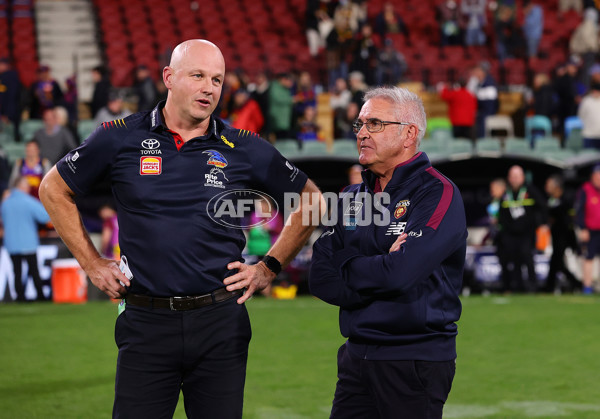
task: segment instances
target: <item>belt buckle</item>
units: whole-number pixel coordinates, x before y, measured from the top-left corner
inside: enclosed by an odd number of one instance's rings
[[[175,296],[169,298],[170,309],[173,311],[184,311],[193,308],[193,302],[189,300],[188,301],[189,297]],[[187,305],[185,304],[187,301]]]

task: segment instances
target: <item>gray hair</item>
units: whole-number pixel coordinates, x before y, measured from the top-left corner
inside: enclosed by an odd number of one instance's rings
[[[371,88],[365,93],[364,98],[365,102],[371,99],[377,98],[385,100],[395,105],[396,115],[398,122],[409,122],[415,124],[418,129],[417,145],[419,146],[421,141],[424,137],[427,125],[427,119],[423,103],[420,97],[407,89],[393,86]]]

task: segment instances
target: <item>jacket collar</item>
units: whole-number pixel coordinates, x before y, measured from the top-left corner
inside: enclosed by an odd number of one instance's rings
[[[419,152],[410,159],[397,165],[391,179],[386,188],[393,189],[400,187],[412,178],[429,168],[431,164],[427,155],[423,152]],[[374,192],[376,188],[376,183],[378,183],[378,177],[371,171],[368,169],[362,172],[363,181],[367,187],[372,192]]]

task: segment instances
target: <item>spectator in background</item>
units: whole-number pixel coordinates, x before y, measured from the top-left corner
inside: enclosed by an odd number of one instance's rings
[[[365,24],[361,29],[359,34],[354,41],[352,55],[352,59],[350,67],[350,71],[359,71],[365,75],[367,79],[366,82],[370,85],[375,82],[375,73],[378,55],[378,49],[373,35],[373,31],[371,25]]]
[[[137,107],[138,111],[151,110],[156,105],[158,93],[149,69],[146,65],[139,65],[136,70],[136,74],[134,86],[134,93],[137,98]]]
[[[22,276],[22,260],[27,261],[28,273],[33,279],[37,294],[37,300],[41,301],[46,300],[43,290],[42,281],[38,271],[37,250],[39,244],[38,224],[47,224],[50,220],[48,215],[40,201],[30,196],[30,184],[26,177],[19,177],[16,181],[8,196],[4,199],[0,207],[4,229],[4,246],[9,254],[13,264],[15,289],[17,296],[17,301],[25,301],[25,287]]]
[[[400,14],[395,11],[394,3],[389,1],[383,4],[383,10],[376,16],[374,28],[375,32],[379,35],[381,40],[384,40],[388,34],[397,34],[401,33],[405,35],[406,44],[410,44],[410,34],[407,26],[401,17]]]
[[[76,133],[76,129],[79,118],[78,115],[78,92],[76,80],[75,75],[66,79],[65,84],[66,88],[64,94],[64,98],[63,103],[64,107],[67,111],[68,115],[68,120],[67,124],[70,129]]]
[[[115,208],[111,203],[106,203],[101,206],[98,211],[100,219],[102,220],[101,245],[101,255],[106,258],[110,259],[119,260],[120,258],[120,250],[118,238],[119,233],[119,229],[117,215]]]
[[[585,87],[589,87],[589,70],[594,63],[596,56],[600,50],[600,46],[598,20],[598,11],[593,8],[587,8],[584,13],[583,20],[575,30],[570,38],[569,47],[570,53],[578,55],[582,61],[582,81]]]
[[[292,127],[292,113],[294,102],[291,90],[293,85],[293,81],[290,75],[286,73],[281,73],[271,83],[269,89],[269,110],[267,118],[271,136],[270,141],[272,142],[278,138],[293,138]]]
[[[264,118],[259,105],[250,95],[246,89],[241,88],[236,91],[233,98],[234,104],[234,109],[230,119],[232,128],[244,129],[256,133],[260,133],[264,124]]]
[[[384,40],[384,45],[377,57],[377,63],[375,71],[375,83],[378,85],[396,85],[402,80],[402,76],[407,70],[407,63],[403,54],[395,49],[393,40],[388,38]]]
[[[558,0],[558,9],[559,13],[563,13],[569,10],[574,10],[578,13],[581,13],[583,10],[583,1],[581,0]]]
[[[536,229],[546,220],[544,199],[534,186],[526,182],[525,174],[522,167],[515,165],[510,168],[507,179],[508,186],[500,204],[498,219],[501,235],[498,245],[501,256],[503,290],[509,293],[515,285],[519,290],[524,290],[524,284],[522,276],[522,267],[526,266],[531,290],[535,290],[537,279],[534,266],[533,256],[535,248]]]
[[[15,185],[18,179],[23,178],[27,180],[29,184],[29,194],[34,198],[39,199],[39,186],[44,175],[50,170],[52,166],[49,160],[41,157],[39,144],[34,140],[29,140],[25,146],[25,157],[17,159],[14,164],[9,179],[9,185]]]
[[[580,89],[577,77],[581,61],[578,56],[571,56],[564,65],[557,68],[556,77],[554,81],[554,88],[557,98],[557,102],[558,132],[564,132],[564,122],[567,117],[577,115],[577,110],[580,100],[580,90],[584,90],[582,86]]]
[[[448,115],[452,126],[453,138],[462,138],[475,139],[474,130],[477,113],[477,99],[473,93],[466,88],[466,80],[461,78],[457,86],[451,89],[446,85],[442,83],[438,88],[441,99],[445,101],[448,105]]]
[[[77,143],[71,132],[65,127],[60,125],[58,119],[56,109],[52,108],[44,109],[43,118],[44,126],[34,133],[33,139],[39,144],[41,156],[48,159],[52,165],[62,158],[66,153],[77,146]]]
[[[577,242],[573,226],[573,217],[571,212],[573,208],[573,201],[565,194],[564,187],[564,181],[560,175],[553,175],[548,178],[545,185],[545,190],[548,195],[548,224],[550,229],[552,244],[552,253],[549,270],[544,291],[551,293],[555,291],[558,281],[557,274],[562,273],[569,284],[572,290],[581,289],[581,284],[574,275],[567,267],[565,261],[565,252],[567,248],[577,250]]]
[[[525,0],[523,4],[524,20],[522,29],[527,45],[527,56],[530,58],[537,57],[539,43],[543,33],[544,19],[543,10],[541,6],[530,0]]]
[[[536,73],[533,79],[533,88],[530,95],[528,95],[526,100],[531,113],[535,115],[544,115],[551,119],[556,111],[556,102],[554,89],[547,74],[545,73]]]
[[[312,57],[316,57],[322,48],[324,48],[324,41],[319,30],[319,20],[320,6],[321,0],[307,0],[306,5],[305,18],[305,22],[307,42],[309,48],[309,52]]]
[[[485,27],[487,24],[486,10],[487,6],[487,0],[462,0],[461,5],[461,11],[464,16],[465,22],[465,46],[475,46],[484,45],[486,41]]]
[[[499,245],[501,232],[498,223],[498,219],[501,203],[506,191],[506,181],[502,178],[496,178],[491,181],[489,185],[489,191],[491,198],[491,202],[487,205],[486,210],[488,217],[488,230],[481,244],[484,245],[489,239],[496,248],[496,253],[502,266],[502,257],[503,259],[502,249]]]
[[[590,85],[596,83],[596,84],[600,84],[600,63],[595,63],[594,66],[593,64],[589,70],[590,84]]]
[[[293,113],[293,126],[297,125],[300,118],[303,118],[306,107],[316,107],[316,94],[314,86],[312,82],[311,76],[308,71],[302,71],[299,76],[296,85],[292,88],[294,102]]]
[[[334,10],[332,19],[333,27],[326,39],[327,57],[327,67],[330,86],[339,77],[346,78],[348,71],[348,61],[352,48],[354,39],[359,29],[360,8],[355,4],[349,1],[342,3],[338,3]]]
[[[248,86],[249,91],[251,91],[251,98],[255,100],[259,106],[262,114],[264,118],[264,122],[262,131],[263,133],[262,137],[267,138],[270,131],[270,128],[268,124],[268,120],[267,116],[269,111],[269,92],[270,82],[266,72],[260,72],[256,75],[254,83]]]
[[[335,82],[334,88],[330,93],[330,106],[334,113],[335,114],[341,111],[345,111],[345,110],[352,99],[352,94],[348,88],[346,80],[342,78],[338,78]]]
[[[346,80],[342,78],[338,78],[333,89],[330,93],[330,106],[333,113],[334,121],[334,138],[345,138],[345,134],[351,130],[350,124],[343,124],[346,117],[347,109],[352,99],[352,94],[348,88]],[[341,125],[345,125],[342,129]]]
[[[436,11],[436,15],[439,25],[441,46],[454,45],[463,45],[463,39],[461,13],[455,0],[446,0],[438,5]]]
[[[356,102],[350,102],[345,110],[339,117],[335,119],[334,124],[334,134],[336,139],[349,139],[356,140],[356,134],[354,133],[352,125],[358,117],[360,109]]]
[[[582,100],[578,109],[578,115],[583,124],[582,135],[584,139],[584,148],[594,148],[600,151],[600,83],[595,82],[590,87],[590,91]]]
[[[124,107],[123,102],[123,98],[120,92],[114,89],[110,91],[107,104],[98,111],[94,120],[95,125],[98,126],[104,122],[106,122],[125,118],[132,114],[129,110]]]
[[[494,28],[496,43],[496,49],[498,58],[501,62],[507,58],[514,58],[514,48],[518,45],[517,38],[515,18],[516,12],[516,5],[512,2],[499,2],[498,7],[496,11],[494,23]]]
[[[111,91],[111,83],[109,78],[107,69],[102,66],[97,66],[93,68],[91,73],[94,84],[92,99],[90,103],[90,111],[92,116],[95,120],[97,114],[102,108],[106,106],[109,100],[109,95]]]
[[[356,103],[360,109],[364,103],[364,94],[368,87],[365,81],[364,75],[360,72],[355,71],[349,74],[349,84],[350,90],[352,94],[352,102]]]
[[[225,77],[223,83],[223,93],[220,101],[218,107],[219,116],[223,119],[229,120],[230,116],[233,111],[234,105],[234,101],[233,99],[236,91],[243,87],[242,80],[236,72],[229,71],[225,73]]]
[[[584,183],[578,193],[576,205],[576,223],[580,229],[579,234],[579,239],[583,254],[585,258],[583,264],[583,294],[593,294],[593,267],[594,258],[600,254],[600,164],[596,164],[592,169],[590,179]]]
[[[3,57],[0,60],[0,131],[3,129],[2,124],[11,123],[13,127],[14,141],[20,141],[19,128],[21,117],[21,84],[18,73],[12,69],[9,58]]]
[[[29,118],[34,119],[42,119],[43,114],[46,109],[50,109],[63,104],[63,93],[57,81],[52,78],[50,72],[50,67],[44,65],[39,68],[37,72],[37,80],[33,82],[30,88],[28,101],[29,111]]]
[[[348,185],[350,185],[359,184],[363,182],[362,175],[364,168],[361,164],[355,164],[349,168],[348,171]]]
[[[476,96],[477,100],[476,133],[477,138],[482,138],[485,134],[485,119],[491,115],[495,115],[499,107],[498,90],[497,84],[495,80],[489,72],[490,66],[488,62],[482,62],[471,70],[470,78],[467,83],[467,89]]]
[[[304,114],[300,117],[299,121],[298,134],[298,138],[299,142],[320,140],[319,135],[319,127],[317,123],[317,115],[316,110],[313,106],[309,106],[304,109]]]

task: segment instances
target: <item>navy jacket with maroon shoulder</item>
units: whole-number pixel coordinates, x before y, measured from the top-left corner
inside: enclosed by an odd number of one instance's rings
[[[447,361],[456,358],[455,338],[457,333],[456,323],[461,313],[460,292],[465,258],[467,234],[464,207],[458,188],[449,180],[432,167],[425,153],[418,153],[415,157],[397,167],[383,194],[373,194],[376,178],[369,170],[363,171],[363,183],[349,186],[338,203],[338,222],[315,242],[309,281],[310,289],[314,295],[329,303],[340,307],[340,327],[342,335],[348,338],[347,348],[355,355],[365,359]],[[399,251],[389,253],[390,247],[402,232],[408,232],[408,238]],[[369,222],[368,212],[372,212],[376,222]]]

